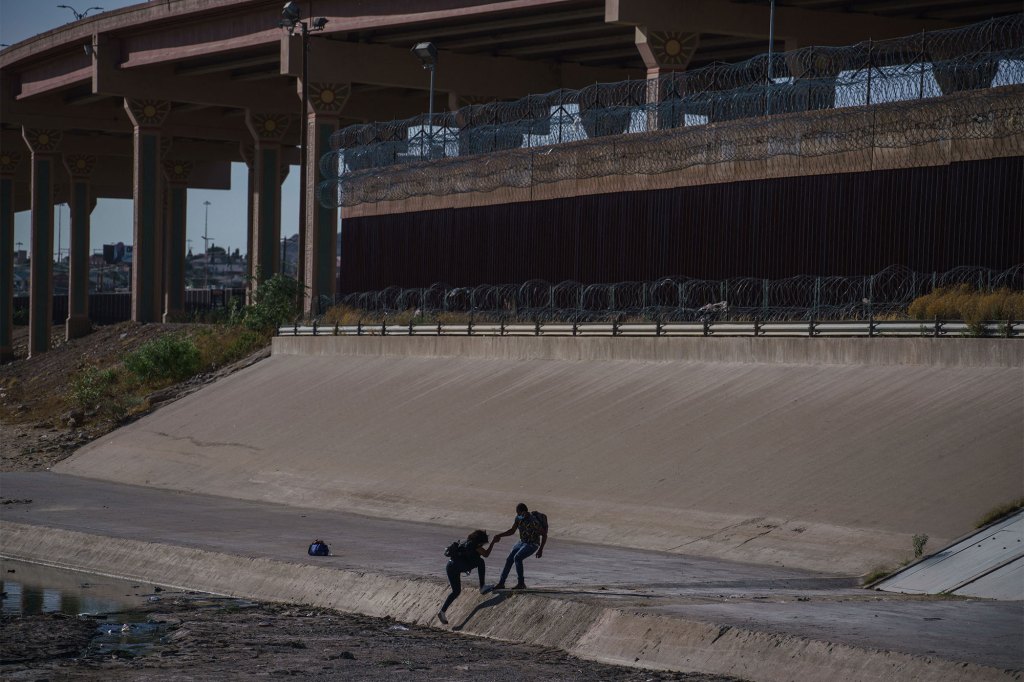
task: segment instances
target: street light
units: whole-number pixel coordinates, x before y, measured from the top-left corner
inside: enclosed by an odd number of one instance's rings
[[[203,202],[205,208],[204,233],[202,238],[204,242],[204,289],[209,290],[208,280],[209,272],[209,242],[211,238],[209,238],[207,233],[208,227],[208,213],[211,202],[207,200]]]
[[[279,26],[287,30],[290,37],[299,27],[302,43],[302,73],[301,80],[302,86],[300,123],[300,197],[298,221],[299,225],[299,251],[296,278],[301,284],[305,278],[305,233],[306,213],[307,157],[308,115],[308,35],[310,31],[323,31],[328,21],[325,17],[314,18],[311,25],[301,19],[301,9],[297,2],[289,1],[283,6],[282,19]],[[282,261],[282,273],[284,267]]]
[[[82,12],[78,12],[75,8],[67,5],[57,5],[58,8],[62,8],[70,10],[74,15],[76,20],[81,20],[87,16],[91,11],[96,10],[102,11],[104,9],[101,7],[92,7],[88,8]]]
[[[414,45],[411,50],[414,55],[420,59],[424,69],[429,70],[430,74],[429,93],[428,116],[429,136],[429,149],[432,150],[433,142],[433,112],[435,76],[438,53],[436,46],[430,42],[421,42]],[[422,155],[422,144],[421,142],[421,157]]]

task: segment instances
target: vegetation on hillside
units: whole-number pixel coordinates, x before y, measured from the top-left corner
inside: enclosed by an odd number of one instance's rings
[[[102,366],[84,364],[68,381],[66,395],[67,405],[80,415],[79,421],[102,419],[116,424],[135,414],[149,409],[153,395],[168,387],[192,380],[196,376],[211,372],[246,357],[267,344],[278,326],[298,314],[301,285],[291,278],[276,275],[261,283],[256,289],[253,304],[232,310],[226,320],[218,323],[192,326],[185,330],[160,336],[148,341],[113,364]]]

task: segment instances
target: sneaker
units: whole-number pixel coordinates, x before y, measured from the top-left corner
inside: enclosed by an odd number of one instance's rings
[[[519,583],[512,588],[510,589],[517,590],[522,590],[526,589],[526,585],[523,583]]]
[[[507,589],[504,583],[503,582],[495,584],[492,588],[491,587],[492,591],[503,590]]]
[[[480,589],[480,594],[483,595],[488,593],[494,590],[496,588],[493,586],[481,586]]]
[[[444,612],[445,611],[439,611],[437,615],[437,616],[441,623],[445,624],[446,625],[448,624],[448,620]]]

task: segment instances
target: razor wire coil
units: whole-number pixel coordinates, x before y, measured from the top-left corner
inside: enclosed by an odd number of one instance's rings
[[[790,156],[817,158],[877,147],[904,148],[944,140],[999,139],[1024,133],[1024,100],[1018,90],[998,86],[1024,84],[1024,14],[1016,14],[961,28],[840,47],[811,47],[755,58],[736,64],[718,64],[648,80],[596,84],[578,90],[562,89],[513,101],[470,105],[459,109],[401,120],[353,125],[333,133],[330,152],[320,159],[319,199],[326,206],[346,206],[426,195],[442,195],[615,175],[653,175],[703,165]]]
[[[921,273],[902,266],[891,266],[873,275],[820,277],[803,275],[779,279],[733,278],[719,280],[667,277],[649,281],[608,283],[550,282],[536,279],[517,284],[454,287],[439,283],[424,288],[389,287],[381,290],[350,293],[336,297],[333,303],[371,313],[386,314],[415,310],[423,314],[471,313],[485,319],[504,320],[603,322],[619,319],[639,319],[680,322],[707,319],[755,319],[765,321],[867,319],[878,316],[905,314],[908,305],[917,298],[939,289],[965,285],[977,291],[1024,291],[1024,263],[1002,270],[979,267],[959,267],[943,272]]]

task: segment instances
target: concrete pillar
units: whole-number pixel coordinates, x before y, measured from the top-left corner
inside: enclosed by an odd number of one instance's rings
[[[252,276],[253,250],[254,206],[254,196],[256,191],[255,182],[255,149],[252,143],[241,143],[240,148],[240,153],[247,170],[247,205],[246,228],[246,252],[247,266],[250,277]],[[250,278],[246,284],[247,292],[247,303],[252,304],[253,282]]]
[[[667,97],[661,79],[663,73],[685,70],[699,45],[700,33],[685,33],[674,31],[658,31],[646,26],[637,26],[635,32],[635,42],[646,68],[648,83],[647,93],[648,115],[647,126],[649,130],[653,130],[683,126],[685,113],[679,100],[671,96]]]
[[[90,178],[97,159],[92,155],[73,154],[64,156],[64,163],[71,180],[69,196],[69,206],[71,215],[69,261],[68,313],[65,326],[66,340],[87,335],[92,330],[88,309],[89,298],[90,216],[94,203],[91,195]]]
[[[318,162],[330,149],[330,137],[339,128],[339,115],[351,92],[350,84],[310,82],[309,87],[309,108],[307,112],[306,187],[302,189],[305,206],[305,225],[301,227],[303,237],[300,256],[304,263],[303,271],[305,288],[304,311],[305,315],[318,315],[332,304],[336,288],[337,264],[336,260],[338,212],[337,206],[324,206],[319,201],[317,189],[322,179]]]
[[[185,287],[187,192],[188,181],[193,169],[193,163],[188,161],[166,160],[163,164],[167,185],[167,210],[165,226],[165,237],[166,255],[164,263],[164,305],[162,318],[164,322],[179,322],[185,320]]]
[[[12,339],[13,331],[14,258],[14,183],[15,173],[21,160],[21,154],[7,151],[0,153],[0,364],[14,360]]]
[[[125,108],[134,128],[133,185],[133,209],[132,320],[138,322],[160,322],[163,308],[162,273],[164,235],[162,208],[161,127],[170,110],[170,102],[157,100],[139,100],[125,99]]]
[[[253,220],[249,266],[255,284],[280,272],[281,194],[281,184],[283,180],[281,142],[289,124],[288,116],[246,112],[246,123],[254,139],[254,180],[251,193],[253,209]]]
[[[49,349],[52,324],[53,246],[53,233],[54,185],[59,159],[58,150],[62,137],[62,131],[23,128],[23,136],[31,153],[31,255],[30,278],[29,344],[28,351],[29,357],[35,354],[45,352]]]

